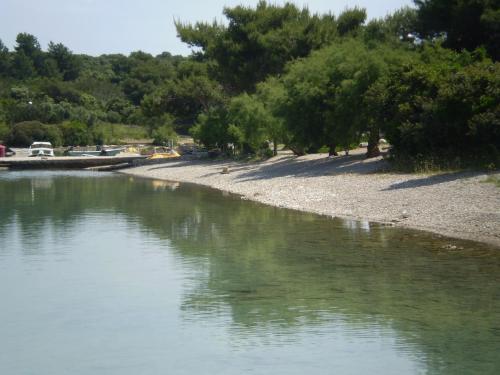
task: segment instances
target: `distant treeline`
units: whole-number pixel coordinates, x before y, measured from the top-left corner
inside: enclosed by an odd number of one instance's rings
[[[227,150],[229,145],[238,152],[273,154],[268,145],[284,144],[298,155],[328,147],[333,155],[338,148],[347,148],[364,138],[369,141],[368,156],[378,155],[378,139],[382,133],[392,146],[392,155],[401,160],[433,159],[498,166],[500,159],[500,44],[500,10],[497,0],[429,0],[415,2],[416,8],[403,8],[384,18],[368,21],[365,9],[351,8],[337,16],[330,14],[313,14],[290,3],[276,6],[261,0],[256,7],[223,8],[227,23],[175,24],[181,40],[194,48],[191,57],[173,56],[167,53],[155,57],[143,52],[135,52],[129,55],[106,55],[95,57],[74,54],[61,44],[50,43],[47,51],[42,51],[36,37],[19,33],[14,51],[10,51],[0,43],[0,136],[16,144],[16,124],[36,120],[48,125],[59,124],[59,129],[66,129],[60,142],[67,143],[73,129],[87,129],[87,138],[107,142],[96,129],[119,123],[139,126],[159,141],[174,137],[174,132],[190,133],[207,147]]]

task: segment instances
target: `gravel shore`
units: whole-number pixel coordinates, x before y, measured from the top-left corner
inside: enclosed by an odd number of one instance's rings
[[[177,160],[162,164],[145,166],[124,170],[123,173],[143,177],[199,184],[241,195],[243,199],[248,199],[271,205],[338,217],[371,221],[424,230],[456,238],[480,241],[500,247],[500,189],[493,183],[485,183],[489,175],[478,172],[447,173],[428,175],[387,172],[388,166],[382,158],[364,159],[364,150],[357,150],[346,156],[330,158],[323,154],[296,157],[290,154],[283,154],[260,163],[246,163],[226,161]],[[226,167],[228,173],[222,173]]]

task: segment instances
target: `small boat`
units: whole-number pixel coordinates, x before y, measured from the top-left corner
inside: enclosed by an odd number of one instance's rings
[[[65,152],[70,156],[106,156],[116,156],[116,155],[124,150],[124,148],[100,148],[99,146],[94,149],[95,150],[81,149],[75,149],[72,147]]]
[[[49,156],[53,157],[54,153],[53,148],[50,142],[33,142],[29,149],[29,155],[30,157],[37,156]]]
[[[121,147],[123,148],[117,148],[103,149],[102,152],[104,156],[115,156],[121,152],[125,150],[125,148]]]
[[[67,153],[70,156],[91,156],[95,157],[97,156],[101,156],[102,152],[103,151],[92,151],[74,150],[68,150]]]
[[[176,158],[180,157],[180,153],[179,155],[175,150],[169,149],[164,150],[163,148],[155,148],[152,154],[147,157],[147,159],[163,159]]]

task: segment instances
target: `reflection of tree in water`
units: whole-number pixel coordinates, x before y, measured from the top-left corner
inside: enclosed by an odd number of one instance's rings
[[[500,347],[500,253],[485,246],[468,243],[458,243],[464,249],[448,250],[442,248],[447,242],[432,235],[353,222],[340,221],[241,201],[238,197],[222,197],[220,193],[188,186],[177,186],[145,180],[103,175],[98,178],[80,174],[80,178],[61,176],[53,179],[51,184],[33,184],[30,178],[0,182],[0,229],[16,218],[21,232],[27,237],[32,236],[32,227],[44,223],[36,240],[43,240],[44,229],[49,221],[59,236],[77,229],[83,215],[90,212],[108,215],[123,215],[159,237],[170,240],[180,259],[192,270],[182,308],[186,319],[199,319],[204,316],[230,315],[235,335],[251,336],[260,331],[280,335],[294,332],[303,327],[319,328],[333,319],[340,319],[354,331],[379,327],[395,330],[406,345],[416,345],[426,356],[430,372],[443,373],[467,372],[473,364],[475,373],[488,373],[500,366],[497,354]],[[32,200],[33,185],[35,196]]]
[[[237,204],[228,216],[222,208],[212,207],[209,220],[194,223],[189,233],[210,232],[199,229],[204,226],[222,228],[217,233],[194,244],[176,237],[177,230],[172,230],[171,239],[184,256],[202,248],[209,252],[206,278],[193,289],[184,301],[183,308],[195,317],[211,310],[216,313],[230,307],[231,316],[239,334],[251,336],[257,330],[279,334],[294,332],[299,327],[324,323],[339,316],[354,329],[364,329],[380,326],[394,329],[405,342],[415,344],[427,355],[430,367],[439,372],[457,373],[465,368],[469,358],[477,358],[473,370],[484,369],[484,373],[500,365],[500,361],[494,348],[499,348],[500,311],[499,288],[500,254],[488,251],[486,247],[464,244],[464,249],[452,252],[442,249],[446,242],[418,232],[387,229],[373,225],[368,232],[363,225],[346,230],[342,222],[270,208],[258,208],[251,204]],[[468,357],[462,356],[465,349]]]

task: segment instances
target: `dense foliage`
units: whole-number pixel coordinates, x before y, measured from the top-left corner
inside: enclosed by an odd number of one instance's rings
[[[472,18],[478,16],[492,30],[500,24],[495,19],[498,7],[493,1],[452,2],[461,12],[455,23],[448,25],[432,23],[431,19],[439,20],[448,1],[417,1],[417,9],[404,8],[385,18],[366,22],[366,13],[361,9],[348,9],[337,17],[332,15],[314,16],[289,4],[279,7],[260,2],[255,9],[240,7],[224,10],[230,25],[198,23],[194,25],[177,24],[181,39],[198,48],[196,58],[210,65],[212,77],[221,83],[230,99],[204,112],[193,129],[193,136],[209,147],[226,148],[229,143],[243,152],[260,152],[267,142],[285,144],[297,154],[316,151],[327,146],[335,156],[338,149],[347,149],[364,138],[369,141],[367,156],[379,155],[378,141],[383,134],[392,145],[392,156],[406,160],[424,158],[453,160],[459,165],[474,163],[490,166],[499,164],[500,126],[500,86],[496,47],[497,38],[484,38],[485,32],[479,32],[467,42],[450,25],[458,28],[469,10]],[[298,36],[299,25],[320,22],[324,28],[305,27]],[[308,41],[322,41],[318,43],[304,43],[304,35]],[[308,47],[304,49],[293,49],[299,45]],[[480,16],[473,11],[480,7]],[[478,20],[468,19],[470,25]]]
[[[61,44],[50,43],[47,50],[43,52],[35,36],[19,33],[14,51],[9,51],[0,41],[0,136],[13,144],[25,144],[33,135],[34,120],[45,136],[63,144],[105,143],[122,138],[148,137],[160,144],[176,138],[175,132],[189,133],[205,146],[231,153],[276,153],[278,144],[284,144],[298,155],[328,147],[333,155],[363,139],[369,141],[367,156],[377,156],[379,137],[384,136],[392,146],[392,155],[402,160],[433,159],[494,166],[500,165],[500,74],[499,55],[500,9],[497,0],[415,0],[416,8],[403,8],[384,18],[367,21],[366,10],[357,8],[347,9],[339,15],[314,14],[291,3],[277,6],[261,0],[255,7],[238,6],[223,9],[227,22],[185,24],[176,22],[179,37],[194,49],[190,57],[173,56],[168,53],[154,56],[139,51],[128,55],[106,55],[95,57],[74,54]],[[118,127],[120,132],[109,131]]]
[[[126,56],[118,54],[95,57],[74,54],[62,44],[49,43],[47,51],[43,51],[35,36],[21,32],[17,38],[15,49],[10,52],[0,40],[0,138],[14,146],[25,146],[32,139],[44,138],[46,125],[52,125],[49,129],[57,129],[59,136],[53,139],[56,145],[78,145],[123,142],[132,139],[151,139],[167,141],[175,138],[175,130],[186,131],[186,123],[191,125],[198,115],[210,103],[210,98],[217,97],[218,84],[209,78],[205,64],[197,63],[191,59],[164,53],[155,57],[139,51]],[[26,122],[40,126],[40,134],[31,132],[25,125],[17,126]]]
[[[479,47],[484,46],[495,60],[500,59],[500,2],[497,0],[414,0],[418,7],[418,30],[424,37],[439,37],[443,32],[445,37],[444,45],[459,51],[463,49],[473,50]]]

